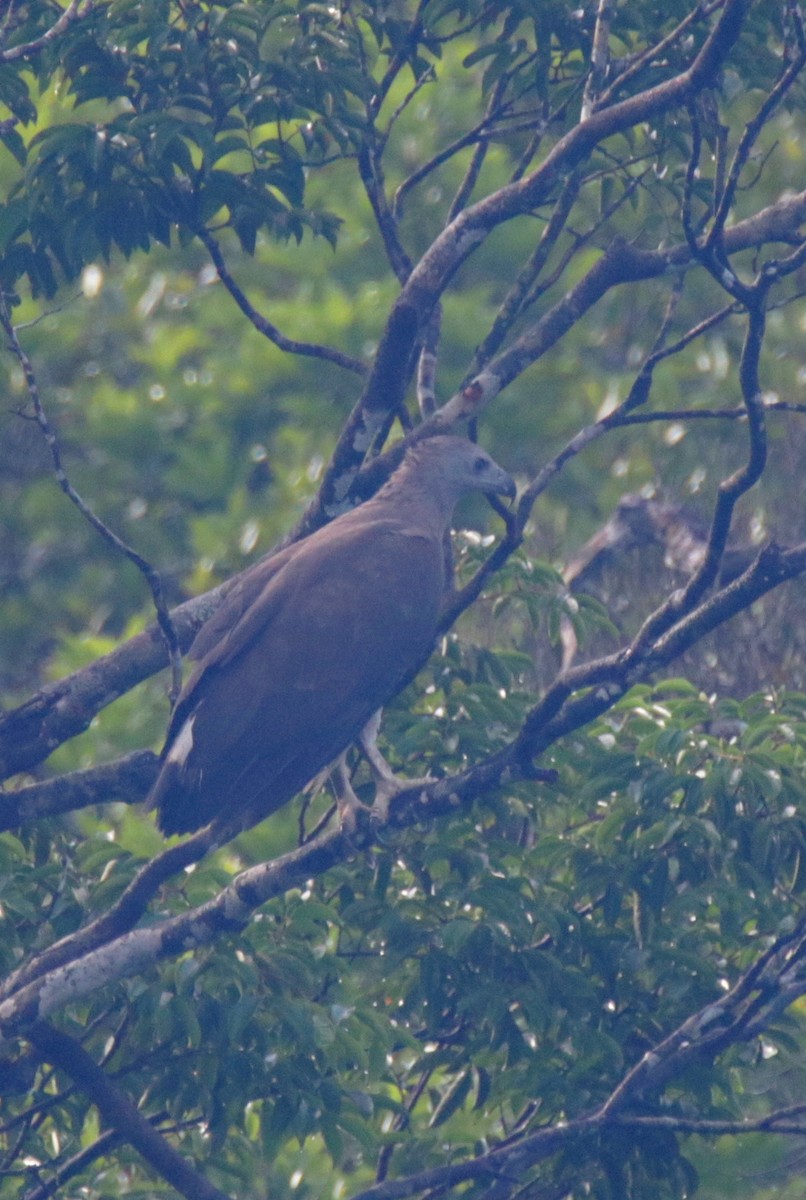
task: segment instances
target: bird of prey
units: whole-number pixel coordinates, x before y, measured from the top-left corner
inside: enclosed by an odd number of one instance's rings
[[[158,823],[165,834],[190,832],[216,819],[243,829],[282,807],[357,739],[369,720],[426,658],[435,639],[446,586],[443,543],[457,499],[468,490],[514,497],[515,482],[485,451],[461,437],[437,436],[416,443],[377,495],[246,572],[196,637],[189,654],[198,663],[175,706],[149,804],[158,810]]]

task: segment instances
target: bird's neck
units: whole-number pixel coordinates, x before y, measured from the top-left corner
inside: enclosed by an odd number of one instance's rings
[[[377,494],[377,499],[387,504],[393,501],[395,516],[405,520],[410,515],[414,524],[424,531],[440,538],[450,526],[451,519],[458,497],[453,489],[445,480],[435,476],[425,479],[419,478],[415,472],[402,477],[400,472]]]

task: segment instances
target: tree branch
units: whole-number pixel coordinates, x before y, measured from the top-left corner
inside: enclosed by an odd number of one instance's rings
[[[110,702],[165,666],[166,657],[159,633],[152,627],[85,669],[47,686],[17,709],[0,717],[0,777],[5,778],[36,765],[66,740],[85,730],[94,716]],[[547,350],[608,290],[628,281],[656,277],[691,262],[688,246],[682,243],[668,251],[645,252],[620,242],[617,252],[611,248],[573,289],[522,337],[497,358],[461,393],[453,397],[381,462],[366,470],[367,480],[387,475],[390,464],[398,460],[406,443],[475,416],[516,375]],[[281,545],[309,533],[341,509],[358,476],[358,463],[382,425],[353,426],[354,444],[340,439],[329,468],[330,487],[320,489],[319,496]],[[806,191],[786,197],[725,231],[725,245],[730,252],[751,248],[769,241],[792,242],[806,217]],[[186,650],[202,623],[214,613],[227,592],[237,581],[237,576],[212,591],[186,602],[171,612],[181,649]],[[378,389],[398,387],[401,355],[410,342],[416,314],[403,307],[386,332],[387,343],[379,350],[379,361],[385,363],[389,375],[375,375]],[[564,463],[603,432],[595,425],[582,430],[530,485],[531,504]],[[634,423],[655,418],[624,414],[623,423]],[[324,506],[324,494],[333,492],[332,512]],[[492,570],[504,560],[496,549]],[[788,411],[788,405],[770,406]]]
[[[69,1002],[93,992],[112,981],[137,973],[155,962],[210,943],[223,933],[240,930],[248,923],[256,907],[324,872],[355,850],[356,838],[338,830],[321,834],[317,838],[275,860],[243,871],[213,899],[187,912],[140,929],[132,929],[134,904],[116,905],[113,921],[100,920],[57,943],[50,951],[60,950],[61,966],[56,955],[46,952],[8,982],[7,999],[0,1003],[0,1030],[5,1037],[17,1036],[34,1023],[46,1019]],[[199,834],[160,856],[160,875],[164,878],[199,858]],[[176,853],[192,845],[193,857]],[[111,926],[130,931],[111,935]],[[211,848],[209,835],[204,849]]]
[[[68,6],[50,28],[41,36],[26,43],[0,51],[0,64],[8,63],[24,58],[32,58],[42,50],[46,48],[54,41],[75,21],[80,18],[84,18],[92,12],[95,6],[94,0],[85,0],[82,10],[82,0],[72,0]]]
[[[12,973],[0,990],[0,996],[10,994],[25,987],[48,972],[60,969],[116,938],[121,939],[137,924],[161,885],[181,870],[198,861],[221,842],[218,832],[208,826],[184,841],[170,847],[140,869],[113,906],[101,916],[46,948]],[[101,986],[106,980],[99,976],[94,983]],[[75,983],[67,978],[68,989]]]
[[[13,791],[0,793],[0,831],[12,829],[36,820],[115,800],[130,803],[140,803],[156,776],[159,759],[157,755],[147,750],[139,750],[111,763],[77,771]]]
[[[788,965],[796,955],[802,955],[805,917],[795,932],[777,940],[739,979],[729,994],[705,1005],[645,1053],[625,1074],[604,1102],[590,1111],[560,1124],[542,1127],[514,1141],[459,1164],[427,1170],[396,1180],[386,1180],[359,1193],[352,1200],[395,1200],[436,1189],[447,1190],[469,1179],[506,1180],[500,1193],[493,1181],[484,1196],[494,1200],[511,1195],[511,1180],[522,1180],[524,1170],[531,1168],[564,1146],[583,1143],[601,1134],[607,1127],[660,1128],[681,1132],[696,1132],[708,1136],[755,1131],[785,1132],[798,1135],[806,1133],[806,1122],[794,1120],[806,1110],[802,1104],[759,1118],[736,1121],[711,1121],[645,1113],[650,1095],[654,1097],[694,1059],[713,1060],[720,1051],[739,1038],[746,1040],[747,1026],[742,1027],[742,1016],[756,994],[780,989],[782,958]],[[628,1110],[632,1103],[640,1104],[641,1114]],[[799,995],[806,991],[806,978],[801,978]]]
[[[661,276],[667,272],[683,269],[694,261],[691,248],[685,242],[663,251],[644,251],[616,237],[588,272],[550,309],[519,337],[492,359],[432,416],[429,430],[449,429],[459,422],[477,417],[495,397],[558,342],[593,306],[615,287]],[[737,252],[768,241],[792,241],[806,218],[806,196],[806,192],[789,197],[725,231],[724,245],[729,252]]]
[[[103,1155],[126,1140],[122,1132],[116,1129],[110,1129],[101,1134],[96,1140],[77,1153],[54,1170],[50,1181],[38,1184],[24,1193],[21,1200],[48,1200],[66,1183]],[[41,1167],[37,1173],[41,1175]]]
[[[433,309],[456,271],[497,226],[546,203],[559,181],[585,159],[601,141],[690,99],[714,79],[739,36],[750,0],[727,0],[715,25],[687,69],[672,78],[592,115],[560,139],[533,174],[511,183],[465,209],[440,233],[412,270],[393,307],[364,391],[345,425],[319,493],[300,524],[302,528],[315,527],[338,500],[339,488],[359,470],[367,449],[399,409],[411,376],[411,359],[418,338]],[[452,424],[476,415],[455,404],[445,416]]]
[[[113,980],[141,970],[154,961],[209,942],[224,931],[243,927],[257,905],[331,868],[357,840],[369,839],[378,814],[369,816],[365,830],[348,841],[340,830],[323,834],[286,856],[243,872],[212,901],[178,917],[136,931],[132,928],[159,884],[176,871],[199,858],[223,836],[211,827],[170,849],[144,868],[109,914],[50,948],[10,979],[0,1009],[0,1028],[5,1036],[18,1036],[30,1022],[43,1019],[66,1003]],[[391,828],[409,827],[424,816],[445,816],[512,779],[547,778],[532,767],[532,760],[560,738],[592,721],[616,702],[631,684],[672,661],[703,636],[782,583],[806,572],[806,544],[787,550],[766,546],[746,571],[649,644],[639,638],[617,653],[572,669],[558,679],[525,718],[517,735],[507,746],[461,774],[402,791],[390,800],[386,821]]]
[[[390,208],[386,195],[381,153],[372,141],[374,131],[370,130],[367,136],[368,140],[362,148],[358,156],[359,172],[378,227],[388,260],[397,279],[403,285],[408,278],[412,268],[411,260],[400,239],[398,221],[394,209]]]
[[[364,376],[369,372],[365,363],[333,347],[300,341],[286,337],[280,330],[254,307],[228,268],[218,242],[206,227],[201,227],[195,232],[205,246],[216,268],[219,278],[241,311],[257,331],[283,351],[291,354],[330,362],[360,376]]]
[[[11,318],[5,293],[0,290],[0,324],[8,337],[11,351],[17,359],[23,372],[36,421],[42,433],[51,455],[56,480],[62,491],[96,532],[115,550],[134,564],[143,576],[150,590],[160,630],[167,649],[172,675],[171,696],[175,699],[181,689],[182,676],[181,655],[177,634],[165,600],[161,577],[153,566],[109,528],[93,511],[71,484],[63,466],[58,438],[46,415],[33,366],[21,344]]]
[[[232,1200],[227,1195],[216,1188],[175,1151],[142,1115],[138,1109],[108,1078],[77,1041],[47,1024],[39,1023],[30,1028],[26,1035],[43,1059],[55,1065],[81,1087],[98,1109],[104,1120],[125,1137],[157,1173],[189,1200]]]

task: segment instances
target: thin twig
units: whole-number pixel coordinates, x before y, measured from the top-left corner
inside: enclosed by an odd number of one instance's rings
[[[403,51],[398,51],[391,58],[388,66],[372,97],[371,104],[372,115],[377,116],[400,71],[409,62],[408,57]],[[417,44],[422,24],[422,15],[430,0],[419,0],[416,10],[410,22],[407,36],[403,41],[404,45]]]
[[[519,273],[500,306],[487,335],[475,351],[468,375],[468,380],[486,365],[502,344],[507,333],[525,306],[527,297],[563,230],[579,192],[580,180],[574,172],[565,182],[535,249],[528,261]]]
[[[93,1142],[65,1161],[53,1171],[51,1180],[43,1182],[24,1193],[22,1200],[48,1200],[66,1183],[115,1146],[125,1141],[125,1134],[117,1129],[108,1129]]]
[[[9,347],[22,368],[35,417],[50,452],[56,480],[60,488],[89,524],[118,552],[134,564],[144,577],[150,589],[159,626],[166,644],[170,660],[172,677],[171,694],[172,701],[178,696],[182,683],[182,663],[178,637],[165,598],[160,574],[151,564],[110,529],[94,512],[72,485],[62,463],[60,444],[56,433],[48,418],[43,405],[37,379],[31,361],[20,343],[16,329],[12,321],[5,293],[0,292],[0,323],[9,341]]]
[[[242,312],[257,331],[283,351],[303,357],[309,357],[330,362],[360,376],[366,376],[368,369],[365,363],[333,347],[300,341],[286,337],[279,329],[254,307],[229,270],[218,243],[208,229],[201,227],[195,231],[208,251],[221,281]]]
[[[733,206],[741,173],[748,160],[752,147],[773,113],[800,75],[806,62],[806,50],[802,30],[802,18],[798,18],[801,28],[798,53],[788,65],[761,104],[755,115],[746,125],[733,159],[722,194],[718,201],[714,218],[705,246],[706,251],[717,247],[721,242],[726,221]]]
[[[704,20],[724,6],[724,0],[713,0],[710,4],[700,3],[695,6],[668,35],[654,45],[636,55],[626,63],[622,62],[617,63],[614,71],[615,77],[609,88],[599,96],[599,106],[604,107],[612,103],[618,93],[642,70],[652,62],[662,57],[687,34],[693,24]]]
[[[374,131],[370,130],[357,160],[361,179],[381,236],[388,260],[399,282],[404,285],[411,274],[413,264],[401,241],[398,216],[394,207],[390,207],[386,193],[382,161],[382,145],[374,145]]]

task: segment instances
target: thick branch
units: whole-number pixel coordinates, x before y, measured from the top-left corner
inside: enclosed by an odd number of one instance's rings
[[[714,79],[739,36],[751,0],[727,0],[721,15],[688,69],[678,75],[595,114],[572,129],[553,148],[532,175],[509,184],[462,211],[437,238],[415,266],[394,305],[366,387],[345,426],[330,469],[325,475],[320,492],[302,523],[321,523],[321,513],[337,502],[337,491],[345,477],[358,471],[368,446],[401,405],[411,375],[409,364],[420,332],[456,271],[497,226],[546,203],[561,182],[602,141],[689,100]],[[467,415],[458,411],[453,418],[454,422]]]
[[[0,717],[0,777],[5,778],[29,769],[46,758],[63,742],[87,729],[95,715],[114,700],[169,664],[166,648],[156,624],[87,667],[46,687],[18,708]],[[185,603],[172,612],[179,645],[183,651],[188,648],[200,626],[215,610],[226,589],[222,587]]]
[[[216,940],[223,933],[242,929],[257,908],[268,900],[324,872],[355,850],[355,841],[340,831],[327,833],[280,858],[242,872],[211,901],[179,916],[125,933],[93,949],[84,949],[89,939],[76,935],[63,941],[62,948],[83,954],[80,958],[75,954],[62,966],[52,967],[39,978],[21,987],[0,1005],[0,1031],[10,1037],[45,1019],[71,1001],[94,992],[111,981],[139,973],[160,959],[174,956]],[[171,862],[172,874],[188,862]],[[173,848],[180,852],[189,842]],[[47,956],[40,956],[39,967]]]
[[[207,826],[188,839],[167,849],[140,869],[114,905],[101,916],[51,945],[18,968],[0,989],[0,995],[8,995],[16,989],[24,989],[31,981],[74,961],[116,938],[120,939],[137,924],[161,885],[178,872],[201,859],[219,843],[216,832]],[[101,986],[106,980],[98,978],[95,986]]]
[[[105,1120],[125,1137],[163,1178],[189,1200],[231,1200],[228,1196],[216,1188],[175,1151],[142,1115],[136,1106],[112,1083],[77,1041],[43,1022],[28,1029],[27,1036],[43,1059],[58,1067],[88,1095]]]
[[[46,688],[16,710],[0,718],[0,777],[5,778],[40,763],[62,742],[86,729],[94,716],[110,702],[165,666],[167,658],[158,632],[153,627],[90,666]],[[489,365],[479,378],[434,415],[434,428],[449,428],[459,420],[475,416],[510,381],[550,348],[594,304],[612,288],[628,281],[652,278],[690,262],[689,247],[683,243],[670,250],[647,252],[620,242],[619,253],[608,251],[582,280],[517,342]],[[351,421],[352,441],[340,439],[328,471],[328,483],[286,542],[313,531],[328,518],[324,495],[331,496],[331,513],[338,512],[357,477],[359,462],[385,423],[379,414],[377,422]],[[786,197],[726,231],[724,245],[730,254],[769,242],[799,242],[798,229],[806,219],[806,191]],[[397,304],[379,353],[374,378],[379,396],[399,388],[401,375],[408,376],[400,361],[414,340],[417,324],[416,311]],[[180,647],[185,650],[202,622],[212,615],[232,581],[184,604],[172,612]],[[416,433],[423,437],[431,427],[428,421]]]
[[[36,820],[115,800],[130,803],[140,802],[156,776],[158,756],[150,751],[140,749],[115,762],[77,771],[14,791],[0,793],[0,831],[15,828]]]
[[[42,1019],[66,1003],[113,980],[141,970],[157,959],[209,942],[226,930],[242,927],[258,904],[323,872],[340,860],[349,847],[342,832],[325,834],[279,860],[244,871],[215,900],[195,910],[148,928],[132,930],[157,884],[203,854],[216,839],[209,829],[172,848],[144,869],[112,912],[44,953],[12,980],[0,1009],[0,1028],[7,1036],[18,1035],[30,1022]],[[390,800],[387,822],[394,828],[411,826],[426,813],[431,817],[446,815],[512,779],[536,777],[530,761],[560,738],[590,722],[613,705],[631,684],[672,661],[706,634],[785,581],[806,572],[806,544],[786,551],[767,546],[743,574],[711,597],[650,646],[637,642],[615,654],[575,668],[560,677],[526,718],[512,743],[460,775],[403,791]]]

